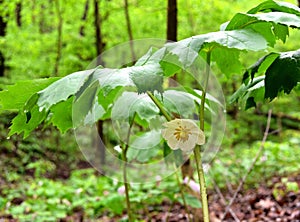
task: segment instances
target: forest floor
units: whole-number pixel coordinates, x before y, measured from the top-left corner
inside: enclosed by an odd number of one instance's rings
[[[230,200],[234,195],[236,187],[227,183],[227,188],[221,190],[217,187],[208,190],[209,196],[209,205],[211,222],[219,222],[222,217],[224,222],[235,222],[239,221],[244,222],[300,222],[300,172],[283,176],[273,176],[269,179],[259,183],[250,185],[246,184],[236,197],[227,214],[223,215]],[[135,214],[140,221],[147,221],[151,222],[159,221],[163,222],[165,221],[172,222],[189,221],[188,216],[195,222],[201,222],[201,209],[195,209],[189,208],[187,212],[183,206],[178,203],[172,204],[166,200],[159,204],[145,207],[146,210],[138,210]],[[75,165],[71,167],[70,163],[55,157],[62,156],[69,156],[69,154],[61,152],[54,155],[53,150],[44,149],[41,156],[37,156],[37,151],[34,151],[31,158],[24,160],[25,163],[33,161],[37,158],[42,158],[49,159],[57,165],[55,172],[50,175],[42,175],[47,178],[61,181],[65,181],[69,179],[73,169],[85,169],[90,167],[89,163],[83,160],[76,161]],[[4,189],[14,187],[7,183],[4,172],[8,171],[12,172],[23,164],[21,160],[26,151],[18,153],[14,148],[20,146],[17,143],[6,147],[1,147],[0,160],[0,199]],[[86,217],[83,209],[77,209],[70,215],[58,221],[61,222],[99,222],[105,222],[126,221],[127,216],[125,212],[122,216],[111,217],[106,214],[101,216],[95,220],[91,220]],[[9,214],[0,214],[0,222],[16,222],[19,221]],[[33,169],[26,169],[21,176],[33,178],[35,177]],[[12,200],[12,205],[21,205],[25,199],[16,198]],[[260,181],[259,177],[256,181]],[[25,179],[22,183],[26,182]]]
[[[237,196],[229,211],[224,217],[222,221],[231,222],[241,221],[248,222],[258,222],[262,221],[271,222],[300,222],[300,191],[296,188],[300,186],[300,174],[296,174],[288,177],[283,177],[275,176],[268,181],[268,185],[264,183],[255,188],[249,188],[241,191]],[[148,212],[141,211],[133,213],[139,217],[139,221],[147,221],[151,222],[158,221],[178,222],[189,221],[187,212],[183,206],[179,204],[170,205],[170,203],[166,201],[160,204],[162,205],[148,207]],[[226,203],[228,204],[233,195],[234,191],[221,191],[217,188],[214,190],[209,190],[209,205],[211,222],[219,222],[223,215],[226,209]],[[105,215],[95,220],[90,220],[84,217],[84,211],[79,209],[77,213],[75,210],[74,214],[60,220],[60,222],[65,222],[98,221],[105,222],[126,221],[127,216],[125,213],[121,216],[112,218]],[[189,217],[196,222],[201,221],[201,209],[195,209],[189,208]],[[0,222],[18,222],[10,215],[0,215]],[[65,172],[60,178],[64,177],[67,173]],[[18,204],[16,199],[14,204]],[[23,202],[20,199],[20,204]],[[87,167],[87,165],[82,167]]]
[[[227,213],[222,221],[231,222],[243,221],[244,222],[300,222],[300,191],[287,191],[289,186],[296,183],[300,186],[300,175],[289,176],[287,184],[284,177],[274,177],[271,179],[272,185],[268,187],[265,183],[260,185],[255,189],[248,189],[239,194],[230,208],[231,210]],[[166,221],[173,222],[180,222],[189,221],[187,214],[183,206],[179,205],[172,206],[170,211],[170,205],[167,203],[163,203],[160,207],[160,212],[156,208],[154,212],[149,211],[148,216],[142,216],[145,221],[153,222],[158,221],[162,222]],[[209,198],[210,217],[212,222],[220,222],[223,215],[226,209],[226,205],[224,203],[224,197],[228,200],[233,196],[233,192],[219,193],[215,191],[210,191]],[[190,218],[196,222],[201,221],[201,209],[196,210],[194,209],[190,209]],[[120,221],[122,218],[114,218],[102,217],[98,221],[111,222]]]

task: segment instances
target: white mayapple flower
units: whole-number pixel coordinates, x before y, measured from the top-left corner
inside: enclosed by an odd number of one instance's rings
[[[173,120],[163,124],[164,127],[167,127],[162,130],[162,135],[163,137],[167,142],[170,148],[174,150],[180,149],[184,151],[189,151],[193,149],[197,145],[195,144],[202,145],[205,143],[205,136],[203,131],[199,129],[199,128],[195,123],[195,122],[189,119],[177,119]]]

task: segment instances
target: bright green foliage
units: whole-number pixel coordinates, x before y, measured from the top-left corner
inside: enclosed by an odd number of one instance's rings
[[[250,10],[247,14],[238,13],[227,25],[225,30],[194,36],[175,43],[167,43],[159,50],[150,49],[134,66],[117,69],[99,67],[92,70],[76,72],[57,81],[35,94],[37,90],[27,94],[18,103],[18,107],[22,107],[20,103],[24,102],[24,108],[13,122],[10,134],[25,132],[24,137],[32,130],[42,122],[52,123],[63,132],[72,127],[76,127],[81,124],[91,124],[100,119],[106,119],[110,117],[112,104],[124,90],[134,91],[138,93],[155,92],[161,93],[161,100],[169,111],[178,114],[191,115],[185,107],[194,107],[194,100],[199,102],[193,91],[181,92],[176,89],[164,93],[163,83],[164,79],[173,75],[183,69],[183,73],[192,67],[207,52],[212,53],[212,60],[216,62],[222,72],[229,77],[234,73],[238,73],[243,69],[239,59],[239,51],[257,51],[267,49],[268,45],[273,46],[278,38],[285,42],[289,26],[298,28],[300,24],[299,9],[288,3],[279,3],[272,1],[268,1]],[[278,54],[274,53],[262,59],[247,72],[244,77],[245,86],[234,95],[233,102],[241,96],[246,99],[246,108],[253,106],[262,99],[262,94],[265,90],[265,98],[274,98],[281,91],[288,93],[299,82],[298,74],[292,76],[291,70],[296,68],[297,64],[293,59],[298,59],[297,55],[292,55],[291,59],[280,56],[276,58]],[[136,112],[140,124],[153,115],[159,113],[151,106],[155,106],[149,100],[146,107],[144,102],[138,102],[132,106],[130,117]],[[266,70],[265,86],[259,77],[253,84],[252,80],[246,81],[250,75],[252,79],[257,72],[263,74]],[[286,63],[290,67],[284,75],[275,72],[276,67],[285,67]],[[176,94],[176,107],[172,106],[175,99],[171,97]],[[132,93],[132,98],[138,94]],[[132,105],[136,99],[131,99]],[[123,87],[121,92],[119,87]],[[13,89],[11,95],[15,93]],[[287,77],[291,80],[286,81]],[[21,129],[23,124],[25,128]],[[258,12],[264,13],[254,14]]]
[[[288,27],[299,28],[300,26],[300,12],[299,8],[294,5],[288,3],[271,1],[267,1],[248,11],[248,13],[237,13],[226,26],[226,30],[244,29],[247,28],[251,29],[260,34],[268,41],[269,45],[273,47],[277,39],[281,39],[284,43],[286,41],[286,37],[289,35]],[[265,12],[263,13],[255,14],[259,12]]]
[[[242,86],[232,95],[230,99],[230,103],[237,102],[240,98],[244,103],[245,109],[251,108],[256,106],[256,103],[261,102],[264,100],[264,91],[265,93],[264,86],[264,82],[265,76],[261,76],[256,78],[255,78],[247,83],[248,84],[242,84]]]
[[[234,102],[240,99],[244,100],[246,103],[246,109],[256,106],[257,102],[264,102],[265,99],[269,99],[272,100],[276,97],[282,92],[289,94],[293,88],[299,84],[300,80],[300,53],[298,49],[297,51],[293,51],[281,53],[271,53],[263,57],[256,63],[248,69],[244,76],[244,83],[236,92],[231,98],[231,102]],[[254,74],[265,74],[265,76],[254,78]]]
[[[273,99],[282,91],[285,93],[289,94],[292,89],[300,82],[300,50],[294,51],[282,53],[281,52],[279,58],[278,56],[266,71],[265,86],[265,98]]]
[[[265,12],[276,11],[289,13],[293,14],[300,15],[300,10],[297,6],[290,3],[279,1],[278,1],[269,0],[262,3],[248,11],[249,14],[254,14],[260,12]]]
[[[130,76],[135,85],[136,85],[138,93],[146,93],[147,91],[154,92],[155,90],[161,93],[163,92],[162,83],[163,85],[163,71],[159,64],[147,64],[146,65],[140,66],[135,66],[130,73]]]
[[[39,97],[37,104],[42,109],[49,110],[53,105],[66,100],[72,95],[73,95],[78,91],[85,81],[87,77],[92,71],[91,70],[89,71],[83,71],[74,73],[63,78],[57,81],[48,87],[38,93]]]
[[[51,113],[50,120],[47,120],[50,122],[55,126],[62,132],[60,133],[64,133],[69,129],[73,127],[72,115],[72,111],[73,97],[72,97],[67,100],[68,101],[58,103],[51,108]]]
[[[148,132],[144,133],[133,140],[127,153],[128,162],[129,161],[136,160],[143,163],[149,161],[152,157],[156,156],[159,150],[160,150],[160,146],[157,146],[160,144],[161,140],[161,133],[162,132],[153,130]]]
[[[149,122],[159,114],[159,110],[153,102],[148,96],[144,95],[138,95],[137,93],[133,92],[124,92],[115,102],[115,104],[112,110],[112,118],[115,120],[123,120],[129,122],[131,122],[134,115],[138,115],[141,119],[146,121]]]
[[[16,133],[17,134],[24,132],[24,138],[28,136],[32,130],[33,131],[47,116],[45,112],[46,111],[39,111],[39,107],[36,105],[29,111],[25,111],[21,110],[17,116],[13,119],[12,124],[10,128],[9,136],[10,136]]]
[[[254,78],[255,74],[262,75],[260,74],[264,74],[267,69],[271,64],[279,55],[278,53],[271,53],[261,58],[254,64],[248,69],[246,71],[243,76],[243,83],[247,84],[248,82]]]
[[[7,87],[7,90],[4,90],[0,92],[0,108],[3,110],[18,110],[23,108],[29,98],[35,93],[45,88],[60,78],[54,78],[40,79],[32,80],[20,81],[13,85]]]

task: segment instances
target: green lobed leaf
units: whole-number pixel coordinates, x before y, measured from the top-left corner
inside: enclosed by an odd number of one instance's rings
[[[281,53],[268,68],[266,72],[265,85],[265,98],[269,98],[272,100],[281,92],[289,94],[292,89],[300,82],[300,50],[296,50],[298,51],[293,51]]]
[[[183,47],[189,47],[195,52],[199,52],[204,46],[207,47],[213,46],[214,48],[216,45],[222,46],[227,48],[231,48],[241,50],[250,50],[257,51],[265,49],[267,46],[265,39],[259,34],[251,30],[247,30],[242,30],[218,31],[196,36],[179,41],[178,44],[179,49]],[[179,50],[174,50],[178,48],[174,48],[169,52],[179,55],[184,54],[180,57],[186,58],[187,57],[184,52],[182,52]],[[175,44],[177,43],[172,43]]]
[[[275,35],[278,39],[282,40],[283,44],[284,43],[286,42],[286,38],[289,34],[289,30],[287,26],[280,24],[273,24],[273,31]]]
[[[290,34],[289,33],[288,27],[300,28],[300,15],[291,14],[283,12],[266,12],[268,13],[253,14],[237,13],[230,21],[226,26],[226,30],[232,30],[249,28],[262,35],[268,41],[269,45],[273,47],[277,39],[281,39],[284,43],[286,41],[286,37]]]
[[[151,119],[156,117],[156,116],[159,112],[159,110],[153,102],[146,94],[142,95],[138,95],[137,93],[133,92],[123,92],[123,94],[116,100],[112,109],[112,118],[115,120],[124,120],[128,122],[132,119],[135,113],[140,116],[140,118],[149,122]]]
[[[226,54],[238,58],[238,50],[246,50],[259,51],[267,48],[267,42],[263,36],[256,32],[250,29],[245,29],[243,30],[236,30],[213,32],[188,38],[174,43],[166,43],[164,47],[158,50],[148,57],[145,64],[152,64],[156,62],[160,63],[161,67],[157,67],[157,70],[163,69],[163,75],[167,77],[172,76],[182,68],[185,69],[191,66],[199,56],[199,52],[202,50],[211,50],[212,48],[219,51],[219,54]],[[231,64],[226,64],[215,56],[214,59],[218,61],[221,69],[228,73],[232,72],[233,68],[230,66],[240,68],[240,62],[232,59]]]
[[[161,133],[162,132],[153,130],[142,134],[135,138],[129,147],[127,154],[128,161],[136,160],[140,162],[145,162],[149,161],[152,157],[156,156],[158,152],[160,149],[159,145],[161,141]]]
[[[300,9],[296,5],[286,2],[278,1],[268,0],[249,10],[247,13],[252,14],[258,13],[259,12],[263,12],[268,11],[266,12],[273,11],[284,12],[293,14],[300,15]]]
[[[298,27],[300,26],[299,21],[300,21],[300,17],[294,14],[291,14],[283,12],[269,12],[267,13],[255,14],[237,13],[230,21],[226,28],[226,30],[230,30],[243,29],[249,26],[250,25],[257,23],[262,23],[271,22],[288,26]]]
[[[99,85],[98,81],[95,81],[87,87],[79,96],[77,96],[73,104],[73,110],[72,114],[73,118],[74,126],[77,126],[81,124],[84,120],[90,111],[91,113],[92,111],[95,103],[98,103],[98,99],[97,97],[99,86]],[[95,118],[95,122],[97,121]]]
[[[7,87],[7,90],[4,90],[0,92],[0,109],[5,110],[17,110],[22,109],[25,104],[30,98],[32,95],[43,89],[59,79],[58,77],[51,77],[53,78],[39,79],[22,81],[18,82],[15,84]]]
[[[280,54],[278,53],[273,52],[261,58],[254,64],[249,68],[246,71],[243,76],[243,83],[247,84],[250,80],[249,78],[253,79],[255,75],[256,74],[261,75],[259,74],[264,74],[267,69],[272,63]]]
[[[92,74],[95,70],[88,70],[86,71],[82,71],[71,74],[57,81],[50,85],[46,88],[41,91],[38,92],[39,96],[38,103],[37,101],[38,106],[42,109],[49,110],[51,106],[58,103],[62,101],[65,101],[71,96],[78,92],[81,87],[84,83],[88,76]]]
[[[232,103],[240,101],[238,100],[242,100],[245,102],[250,97],[252,96],[248,93],[251,92],[256,89],[260,88],[264,86],[264,82],[265,76],[260,76],[258,77],[257,77],[252,80],[248,81],[248,83],[247,84],[243,83],[240,87],[230,98],[229,102]],[[257,100],[256,102],[258,102]]]
[[[50,122],[59,129],[61,133],[65,133],[68,130],[72,128],[73,128],[72,113],[72,106],[74,97],[70,97],[67,101],[64,101],[56,104],[52,106],[50,112],[49,116],[50,116],[49,122]]]
[[[162,93],[163,91],[162,84],[163,86],[163,71],[160,65],[158,64],[146,64],[142,66],[134,66],[130,68],[128,68],[129,70],[131,80],[132,80],[137,88],[138,93],[144,93],[148,91],[152,92],[156,91]]]
[[[215,61],[222,72],[223,73],[229,78],[230,76],[230,74],[234,74],[241,73],[243,67],[239,59],[239,50],[235,49],[225,49],[222,47],[217,47],[219,48],[215,48],[212,52],[212,60]]]
[[[176,90],[171,90],[173,89],[169,90],[166,90],[163,94],[163,100],[161,101],[168,112],[174,114],[175,116],[179,115],[179,116],[187,118],[191,116],[196,110],[194,99],[187,92]]]
[[[27,110],[27,111],[20,110],[17,116],[12,120],[12,124],[10,127],[10,131],[8,136],[10,136],[14,134],[19,134],[24,133],[23,138],[26,138],[41,122],[45,119],[47,115],[45,111],[39,112],[39,108],[36,104],[31,110]]]

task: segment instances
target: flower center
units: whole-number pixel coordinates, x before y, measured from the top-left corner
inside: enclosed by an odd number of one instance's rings
[[[190,129],[186,128],[187,127],[178,126],[178,128],[176,128],[174,134],[175,138],[179,141],[182,140],[184,142],[188,140],[189,136],[190,133],[191,135],[191,133]]]

